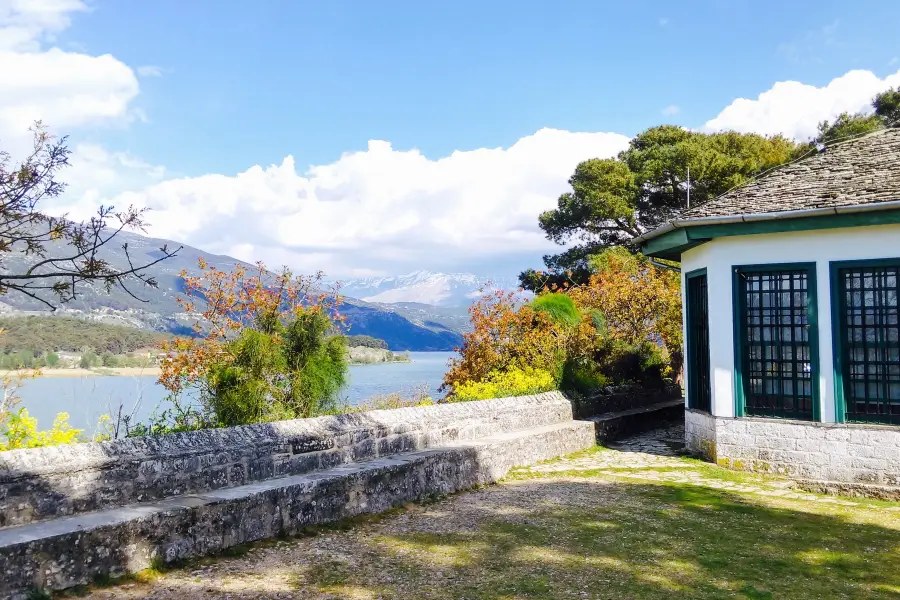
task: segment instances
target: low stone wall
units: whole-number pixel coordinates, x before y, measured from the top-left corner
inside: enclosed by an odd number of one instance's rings
[[[682,389],[676,385],[663,388],[647,388],[635,385],[602,387],[590,395],[573,400],[573,411],[575,418],[580,419],[594,417],[610,413],[642,408],[668,401],[682,398]]]
[[[714,417],[706,413],[690,409],[685,412],[685,441],[688,449],[721,465],[735,469],[774,473],[802,479],[893,486],[900,486],[900,427],[859,424],[838,424],[743,417],[739,418]]]
[[[677,398],[642,407],[608,413],[585,419],[594,424],[596,442],[600,445],[605,445],[609,442],[684,419],[684,402],[682,398]]]
[[[0,527],[19,525],[126,504],[238,486],[257,481],[307,473],[351,463],[542,425],[572,421],[572,405],[559,391],[531,396],[370,412],[123,440],[0,452]]]
[[[557,392],[534,396],[374,412],[97,444],[87,444],[4,453],[0,493],[7,519],[19,519],[19,524],[0,528],[0,598],[27,599],[29,589],[62,589],[89,582],[99,576],[115,576],[144,569],[161,559],[165,561],[217,552],[242,543],[301,532],[303,528],[361,514],[379,512],[396,505],[496,481],[512,469],[594,446],[594,425],[572,419],[571,403]]]

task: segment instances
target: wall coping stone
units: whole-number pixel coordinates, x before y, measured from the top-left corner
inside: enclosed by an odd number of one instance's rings
[[[477,418],[497,420],[503,412],[516,411],[554,402],[570,403],[561,392],[554,391],[535,395],[487,400],[381,410],[241,426],[99,442],[92,442],[0,452],[0,483],[13,480],[25,474],[38,475],[85,469],[102,469],[121,462],[150,460],[157,457],[176,458],[232,448],[245,449],[249,446],[276,445],[301,440],[313,442],[327,438],[335,438],[371,427],[389,428],[390,433],[396,434],[425,429],[431,424],[448,426]]]

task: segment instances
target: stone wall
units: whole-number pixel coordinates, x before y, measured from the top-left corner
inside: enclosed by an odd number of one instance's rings
[[[542,425],[572,421],[571,403],[557,391],[533,396],[370,412],[123,440],[0,452],[0,527],[23,524],[115,506],[242,485],[256,481],[301,474],[355,462]]]
[[[612,386],[599,389],[594,393],[572,400],[574,416],[579,419],[599,416],[604,414],[642,408],[668,401],[682,398],[682,389],[676,385],[657,389],[644,387],[636,385],[625,385],[623,386]]]
[[[803,479],[894,486],[900,485],[900,427],[859,424],[818,423],[775,419],[714,417],[698,411],[687,410],[685,422],[686,445],[690,450],[703,455],[723,466],[744,470],[776,473]]]
[[[65,589],[104,576],[117,576],[181,558],[219,552],[235,545],[271,537],[296,534],[308,527],[497,481],[512,469],[594,446],[594,425],[572,419],[571,403],[558,392],[533,396],[383,411],[123,441],[1,453],[0,495],[7,520],[17,521],[0,529],[0,598],[27,599],[30,589]]]

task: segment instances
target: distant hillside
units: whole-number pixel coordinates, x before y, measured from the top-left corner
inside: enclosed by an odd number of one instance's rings
[[[29,350],[41,353],[62,351],[67,352],[78,352],[86,348],[92,349],[98,354],[109,352],[113,354],[122,354],[153,346],[169,336],[163,333],[147,331],[125,326],[114,325],[74,318],[44,316],[0,317],[0,329],[4,330],[0,338],[0,352],[7,353],[12,351]]]
[[[212,254],[185,245],[176,257],[161,262],[148,271],[159,283],[158,289],[136,287],[132,289],[140,298],[133,298],[117,287],[108,294],[101,284],[84,284],[79,287],[77,298],[63,306],[57,313],[63,316],[83,316],[109,323],[126,325],[147,330],[190,335],[193,319],[184,313],[176,300],[184,288],[180,272],[184,269],[190,274],[198,274],[197,262],[200,257],[216,268],[230,270],[240,261],[232,257]],[[386,340],[391,350],[453,350],[461,341],[459,330],[436,321],[436,327],[419,325],[397,312],[349,298],[341,308],[347,317],[350,334],[367,335]],[[103,248],[99,257],[121,268],[126,268],[127,260],[121,246],[126,242],[136,265],[158,258],[160,246],[179,247],[177,242],[151,238],[124,231],[116,239],[117,243]],[[0,312],[8,314],[46,314],[47,308],[39,302],[21,294],[11,293],[2,297]],[[4,255],[4,267],[11,272],[23,272],[37,259],[19,254]],[[62,249],[48,247],[50,255],[62,255]]]

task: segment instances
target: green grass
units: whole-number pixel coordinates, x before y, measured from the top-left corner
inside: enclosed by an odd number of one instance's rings
[[[468,598],[480,600],[578,597],[577,589],[586,592],[580,597],[640,600],[744,598],[805,600],[822,598],[871,599],[900,598],[900,512],[883,509],[899,506],[895,503],[852,507],[737,493],[686,484],[620,482],[613,473],[608,482],[596,482],[596,472],[563,472],[567,481],[520,479],[509,485],[539,499],[515,506],[511,519],[485,513],[475,528],[451,533],[384,535],[365,550],[364,560],[353,565],[329,565],[306,571],[301,581],[331,598],[354,598],[363,590],[388,597]],[[769,480],[692,461],[685,464],[709,476],[736,483],[764,485]],[[572,502],[559,501],[567,495],[573,496]]]

